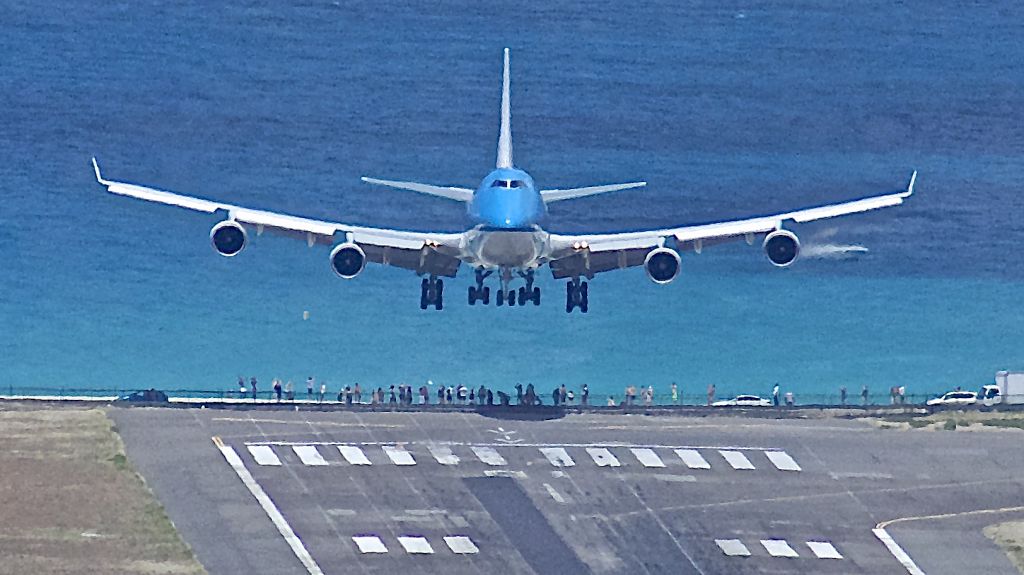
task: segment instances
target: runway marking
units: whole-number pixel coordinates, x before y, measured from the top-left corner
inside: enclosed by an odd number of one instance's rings
[[[507,465],[507,461],[492,447],[472,446],[471,449],[478,458],[484,463],[490,466],[503,466]]]
[[[459,457],[455,455],[450,447],[442,446],[429,446],[428,449],[439,464],[446,465],[457,465],[460,461]]]
[[[418,536],[399,536],[398,541],[409,554],[433,554],[434,551],[428,540],[424,537]]]
[[[467,536],[446,536],[442,538],[454,554],[478,554],[479,549],[473,541]]]
[[[354,465],[371,465],[370,461],[359,447],[348,445],[338,445],[337,447],[339,451],[348,463]]]
[[[665,464],[657,454],[652,449],[646,448],[631,448],[631,452],[644,467],[651,468],[664,468]]]
[[[311,425],[329,427],[358,428],[362,429],[367,428],[378,428],[389,429],[402,428],[406,427],[405,425],[393,424],[381,424],[345,423],[329,421],[311,421],[285,420],[264,418],[236,417],[213,417],[210,421],[219,422],[250,423],[260,423],[307,426]],[[251,403],[251,399],[247,402]]]
[[[894,524],[913,521],[917,521],[943,519],[958,517],[981,515],[1009,513],[1024,511],[1024,506],[1019,506],[1015,507],[994,508],[943,514],[920,516],[914,516],[895,519],[879,523],[876,527],[883,529]]]
[[[706,450],[759,451],[779,450],[777,447],[704,445],[635,444],[623,442],[577,443],[522,443],[512,444],[495,442],[432,441],[414,441],[402,442],[406,445],[427,444],[457,446],[475,446],[513,448],[581,448],[594,447],[617,448],[643,448],[673,450],[677,449]],[[366,446],[395,445],[395,441],[361,441],[355,442],[333,441],[268,441],[246,441],[245,445],[260,445],[287,446],[299,444],[304,445],[343,445]]]
[[[560,447],[541,447],[539,449],[552,465],[559,467],[570,467],[575,466],[575,463],[564,448]]]
[[[484,475],[488,477],[509,477],[519,479],[526,479],[527,477],[526,473],[520,470],[485,470]]]
[[[675,452],[690,469],[711,469],[710,465],[699,452],[693,449],[676,449]]]
[[[727,450],[719,450],[719,452],[724,459],[728,462],[733,469],[740,470],[755,470],[755,467],[743,453],[737,451]]]
[[[547,491],[552,498],[558,503],[564,504],[566,501],[564,498],[554,487],[547,483],[544,483],[543,486]]]
[[[617,458],[606,448],[587,448],[586,450],[593,460],[596,465],[600,467],[619,467],[621,464]]]
[[[784,451],[765,451],[765,454],[770,461],[780,470],[785,471],[793,471],[798,472],[802,470],[795,460],[790,455]]]
[[[716,539],[715,542],[726,556],[732,556],[747,557],[751,555],[749,550],[739,539]]]
[[[799,554],[790,546],[786,540],[770,539],[760,541],[762,545],[768,552],[771,556],[775,557],[798,558]]]
[[[823,541],[807,541],[806,544],[819,559],[834,559],[841,560],[844,558],[834,546],[832,543]]]
[[[382,448],[385,453],[394,464],[400,466],[409,466],[416,465],[416,462],[411,453],[410,453],[403,447],[395,445],[383,445]]]
[[[361,553],[365,554],[374,553],[387,553],[388,549],[380,538],[376,536],[353,536],[352,538]]]
[[[279,458],[269,446],[260,446],[247,446],[248,450],[258,465],[265,466],[281,466],[282,464]]]
[[[872,530],[874,534],[887,548],[894,557],[907,571],[909,575],[926,575],[916,564],[912,559],[884,529],[880,527]]]
[[[323,571],[309,553],[302,542],[297,536],[271,499],[258,483],[245,466],[243,461],[233,448],[223,444],[219,437],[212,437],[213,441],[232,468],[269,517],[295,555],[304,566],[310,575],[323,575]]]
[[[309,445],[296,445],[291,448],[300,459],[304,465],[311,466],[326,466],[329,464],[320,454],[315,446]]]

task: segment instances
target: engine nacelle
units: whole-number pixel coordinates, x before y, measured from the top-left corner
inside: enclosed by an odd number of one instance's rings
[[[242,251],[247,245],[247,234],[243,226],[233,220],[226,220],[218,223],[211,229],[210,236],[211,245],[216,252],[225,257],[231,257],[236,255]]]
[[[335,274],[344,279],[351,279],[357,276],[364,269],[366,258],[365,253],[357,244],[351,243],[345,243],[337,245],[333,248],[330,254],[330,260],[332,268]]]
[[[792,232],[780,229],[772,232],[766,236],[763,244],[763,248],[767,257],[772,264],[778,267],[786,267],[795,262],[799,255],[800,251],[800,243],[798,237]]]
[[[648,277],[654,282],[658,284],[667,284],[674,280],[679,274],[681,263],[681,259],[678,253],[674,250],[664,247],[660,247],[649,252],[646,257],[644,263],[644,268]]]

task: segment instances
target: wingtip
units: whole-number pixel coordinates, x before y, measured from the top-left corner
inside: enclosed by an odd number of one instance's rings
[[[906,190],[906,194],[908,197],[913,194],[917,176],[919,171],[915,170],[912,173],[911,177]]]
[[[97,161],[95,155],[92,159],[92,163],[94,170],[95,176],[98,183],[105,185],[107,185],[108,182],[102,178],[100,168]]]

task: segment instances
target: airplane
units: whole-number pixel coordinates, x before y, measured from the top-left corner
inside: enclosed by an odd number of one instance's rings
[[[682,252],[701,254],[704,248],[727,241],[743,240],[752,245],[755,238],[763,236],[762,248],[771,264],[783,268],[795,263],[801,251],[798,235],[784,226],[899,205],[913,194],[917,174],[915,170],[905,190],[839,203],[756,217],[696,225],[614,233],[564,234],[549,232],[544,226],[548,203],[646,186],[645,181],[560,189],[539,189],[529,174],[513,164],[511,126],[509,49],[504,50],[500,122],[496,167],[474,189],[363,177],[366,183],[422,193],[464,203],[475,225],[460,233],[403,230],[358,226],[242,207],[103,178],[95,156],[92,163],[97,181],[111,193],[217,215],[220,220],[209,232],[213,249],[222,256],[235,257],[247,246],[252,229],[259,235],[268,230],[305,240],[308,246],[330,245],[329,260],[334,273],[345,280],[359,276],[368,262],[413,270],[421,279],[420,309],[443,309],[444,278],[454,278],[462,263],[475,271],[475,285],[468,288],[468,303],[489,305],[491,290],[484,282],[496,272],[501,285],[495,297],[497,306],[540,305],[540,289],[534,285],[536,271],[547,265],[555,279],[566,279],[565,312],[589,312],[588,283],[599,273],[641,265],[655,284],[670,284],[680,273]],[[523,282],[516,292],[511,285],[520,278]]]

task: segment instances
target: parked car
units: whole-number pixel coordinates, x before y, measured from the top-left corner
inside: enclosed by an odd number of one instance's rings
[[[929,406],[944,406],[967,405],[972,405],[976,404],[978,400],[977,393],[972,391],[951,391],[939,397],[931,399],[925,403]]]
[[[772,401],[753,395],[738,395],[732,399],[717,401],[711,404],[714,406],[736,406],[759,407],[767,407],[772,405]]]

